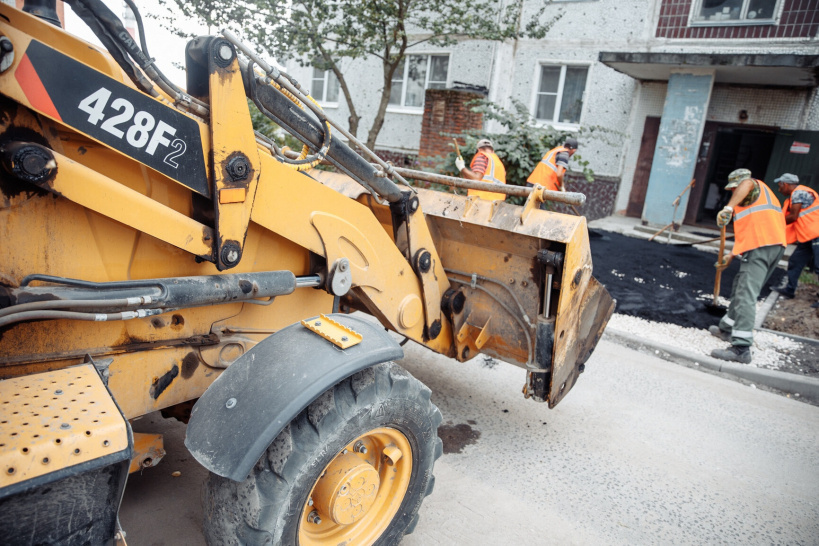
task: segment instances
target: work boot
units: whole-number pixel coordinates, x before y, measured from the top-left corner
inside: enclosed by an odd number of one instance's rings
[[[731,341],[731,333],[723,330],[716,325],[711,325],[708,329],[709,333],[714,336],[724,341],[729,342]]]
[[[716,349],[711,352],[711,356],[719,359],[747,364],[750,364],[752,359],[750,349],[748,346],[739,346],[733,345],[725,349]]]
[[[780,296],[786,299],[792,299],[795,297],[795,293],[788,292],[786,287],[771,287],[771,290],[780,294]]]

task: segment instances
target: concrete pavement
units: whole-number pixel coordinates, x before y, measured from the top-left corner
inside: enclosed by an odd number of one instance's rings
[[[522,541],[532,544],[676,544],[732,543],[751,544],[815,544],[819,531],[819,408],[708,375],[602,340],[575,388],[555,410],[521,398],[523,370],[479,357],[462,365],[409,343],[403,366],[433,389],[433,400],[442,410],[446,424],[472,430],[473,441],[458,453],[445,454],[436,465],[436,489],[422,506],[419,527],[401,543],[406,546],[445,544],[506,544]],[[204,472],[182,446],[183,425],[151,415],[134,425],[150,429],[153,421],[166,431],[167,460],[130,480],[120,517],[131,545],[202,545],[200,495]],[[182,470],[181,478],[170,477],[174,470]]]
[[[527,537],[534,544],[695,544],[724,543],[749,544],[816,544],[819,524],[819,408],[675,365],[603,340],[574,389],[554,411],[527,401],[518,395],[523,373],[504,363],[490,370],[472,361],[459,367],[436,365],[424,358],[405,366],[433,389],[433,398],[449,422],[475,421],[481,436],[476,444],[465,448],[463,454],[444,456],[436,471],[438,488],[421,508],[422,518],[415,534],[405,539],[403,545],[456,544],[504,544]]]

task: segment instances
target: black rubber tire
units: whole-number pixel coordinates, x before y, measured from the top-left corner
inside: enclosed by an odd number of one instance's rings
[[[413,455],[412,472],[407,492],[395,517],[375,544],[396,544],[416,526],[421,501],[434,489],[433,464],[442,453],[442,443],[436,432],[443,418],[430,399],[431,390],[394,362],[385,362],[359,372],[330,389],[299,414],[272,443],[244,482],[238,483],[211,473],[204,487],[204,533],[210,546],[239,545],[297,545],[299,524],[308,494],[321,473],[337,453],[356,437],[370,430],[385,426],[400,430],[409,439]]]

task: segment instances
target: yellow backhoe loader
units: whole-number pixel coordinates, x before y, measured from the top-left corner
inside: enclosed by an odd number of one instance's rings
[[[613,311],[613,300],[593,277],[585,219],[538,210],[544,199],[582,200],[582,196],[513,187],[502,190],[528,194],[524,207],[418,189],[328,118],[301,87],[229,32],[191,40],[186,49],[186,88],[178,88],[154,66],[143,37],[138,44],[100,0],[65,1],[94,30],[104,47],[93,46],[61,30],[52,0],[27,0],[22,10],[0,5],[0,544],[92,544],[125,543],[116,515],[129,473],[157,464],[164,454],[161,435],[133,433],[128,422],[156,410],[187,423],[186,447],[210,473],[205,486],[205,533],[209,544],[392,544],[414,529],[422,500],[433,489],[433,463],[443,452],[436,431],[442,419],[427,388],[393,361],[403,358],[402,340],[410,340],[462,362],[482,353],[521,366],[523,395],[554,407],[574,385]],[[295,160],[253,129],[247,99],[306,146]],[[334,170],[313,169],[328,161]]]

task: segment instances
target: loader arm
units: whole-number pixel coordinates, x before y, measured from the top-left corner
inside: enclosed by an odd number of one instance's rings
[[[535,191],[525,207],[399,187],[329,133],[329,126],[310,118],[299,101],[255,72],[252,64],[241,64],[235,45],[222,37],[198,38],[188,45],[188,90],[208,108],[209,120],[174,105],[172,97],[160,91],[155,98],[137,88],[108,55],[26,13],[0,5],[0,32],[12,42],[15,55],[0,79],[0,93],[26,110],[9,109],[1,156],[6,169],[31,191],[47,192],[183,251],[203,272],[254,269],[245,257],[248,234],[261,228],[317,256],[303,273],[318,274],[327,293],[342,298],[347,309],[361,309],[377,317],[385,327],[438,351],[465,361],[480,352],[519,364],[529,371],[525,394],[554,405],[570,389],[614,308],[610,298],[592,277],[585,219],[536,210]],[[277,158],[253,135],[246,95],[315,150],[320,149],[345,174],[301,173]],[[140,186],[130,175],[150,171],[152,183]]]
[[[574,385],[613,311],[614,301],[593,277],[586,219],[539,210],[548,193],[534,187],[523,207],[413,188],[400,174],[331,120],[293,80],[272,67],[230,33],[191,40],[185,52],[187,80],[184,91],[166,79],[102,0],[65,0],[105,44],[102,50],[59,29],[54,0],[29,0],[22,11],[0,4],[0,394],[0,497],[0,535],[8,543],[38,542],[77,544],[122,539],[116,516],[127,473],[155,465],[164,453],[161,434],[132,434],[127,422],[156,411],[190,424],[185,444],[212,474],[205,485],[209,508],[203,529],[212,545],[267,538],[270,543],[394,543],[414,528],[421,500],[433,490],[433,463],[441,454],[440,413],[430,399],[430,390],[393,362],[403,351],[384,328],[463,362],[481,353],[516,364],[526,371],[523,395],[554,407]],[[295,160],[253,129],[248,101],[306,145]],[[350,482],[367,501],[348,510]],[[84,518],[63,521],[81,504]],[[312,169],[325,160],[336,172]],[[347,315],[361,310],[377,320]]]

